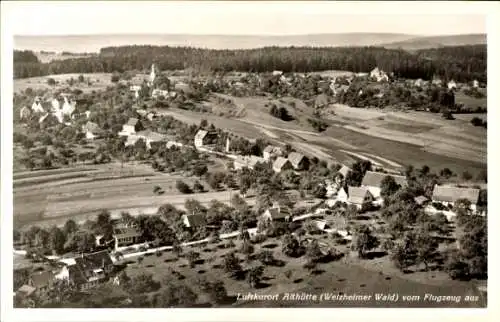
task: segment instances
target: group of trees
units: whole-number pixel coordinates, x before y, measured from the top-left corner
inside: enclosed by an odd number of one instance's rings
[[[393,71],[397,77],[430,79],[435,74],[459,81],[470,81],[475,78],[482,82],[486,82],[486,45],[473,45],[420,50],[414,53],[407,52],[403,50],[386,49],[381,47],[339,47],[335,48],[321,47],[273,47],[245,50],[214,50],[182,47],[134,46],[111,47],[103,48],[99,55],[88,57],[54,61],[47,63],[41,63],[29,52],[14,51],[14,78],[22,78],[52,74],[73,73],[122,72],[126,70],[141,70],[147,68],[154,61],[161,70],[176,70],[192,67],[199,70],[228,71],[236,70],[243,71],[266,72],[281,70],[285,72],[307,72],[323,70],[348,70],[356,72],[368,72],[377,66],[387,71]]]

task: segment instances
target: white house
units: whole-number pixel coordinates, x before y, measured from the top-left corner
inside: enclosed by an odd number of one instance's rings
[[[389,77],[388,77],[387,73],[386,73],[378,68],[379,67],[375,67],[370,73],[370,77],[374,79],[376,79],[377,82],[385,81],[389,81]]]
[[[457,85],[455,81],[452,80],[448,82],[447,85],[448,89],[453,90],[457,88]]]
[[[477,80],[473,80],[473,88],[478,88],[479,86],[479,82]]]
[[[169,92],[168,90],[154,89],[152,93],[152,98],[156,98],[155,99],[161,96],[163,96],[165,98],[169,97]]]
[[[283,150],[282,152],[281,148],[275,146],[269,145],[270,146],[266,146],[266,147],[263,151],[263,158],[266,160],[268,160],[275,156],[282,156],[283,154]]]
[[[122,126],[122,131],[118,134],[125,136],[130,135],[142,130],[143,128],[142,123],[136,118],[130,118],[127,123]]]
[[[140,89],[141,91],[141,86],[137,85],[133,85],[130,87],[130,91],[134,93],[134,96],[136,99],[139,98],[140,94],[139,96]]]
[[[393,178],[397,184],[402,187],[406,187],[407,185],[406,177],[397,175],[383,173],[377,172],[367,171],[362,181],[361,186],[367,188],[373,196],[376,199],[380,198],[381,188],[381,184],[385,177],[389,176]]]
[[[422,87],[424,83],[425,82],[421,79],[417,79],[414,83],[414,86],[417,87]]]
[[[195,137],[194,142],[195,147],[202,147],[206,145],[211,145],[215,141],[217,137],[217,133],[212,131],[200,130],[196,133]]]
[[[259,163],[264,163],[267,161],[263,158],[261,158],[256,156],[250,155],[252,156],[237,156],[237,157],[234,161],[234,169],[237,170],[247,167],[246,168],[252,169]]]
[[[45,112],[42,106],[39,98],[35,98],[35,100],[33,104],[32,105],[31,109],[33,113],[43,113]]]
[[[273,71],[272,75],[275,76],[280,76],[284,73],[282,71],[276,70],[274,71]]]
[[[85,133],[86,139],[91,140],[95,139],[101,136],[102,135],[102,131],[96,123],[88,121],[85,125],[82,126],[82,128]]]
[[[375,199],[368,189],[364,187],[355,187],[349,186],[347,191],[343,188],[339,189],[337,196],[336,201],[343,202],[351,205],[355,205],[359,210],[365,205],[372,203]]]
[[[456,201],[461,199],[465,199],[471,202],[471,210],[476,211],[479,199],[480,189],[470,188],[464,188],[449,186],[443,186],[435,185],[432,196],[432,202],[439,203],[448,206],[454,206]]]

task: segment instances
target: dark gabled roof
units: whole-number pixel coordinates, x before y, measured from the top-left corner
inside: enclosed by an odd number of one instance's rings
[[[469,200],[473,204],[477,204],[479,197],[480,189],[468,188],[463,188],[447,186],[443,186],[435,185],[434,188],[432,197],[433,201],[450,202],[454,202],[460,199],[465,199]]]
[[[141,236],[141,234],[139,230],[137,228],[133,227],[123,227],[121,228],[115,228],[113,233],[114,237],[119,238],[137,237]]]
[[[31,279],[33,286],[33,287],[38,288],[46,286],[54,279],[54,274],[50,271],[41,271],[43,272],[38,272],[34,273],[31,275]]]
[[[83,254],[79,257],[75,257],[75,261],[76,265],[84,272],[91,271],[95,269],[102,268],[103,266],[114,265],[107,250],[97,252],[88,254]]]
[[[395,175],[384,173],[368,171],[365,175],[362,181],[362,186],[379,187],[380,189],[383,179],[387,176],[389,176],[393,178],[397,184],[403,187],[407,186],[407,184],[406,177],[404,176]]]

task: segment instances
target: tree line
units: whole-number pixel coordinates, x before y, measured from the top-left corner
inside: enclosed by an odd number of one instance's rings
[[[270,47],[246,50],[220,50],[185,47],[155,46],[127,46],[102,48],[98,56],[75,58],[42,63],[35,59],[27,51],[14,51],[14,78],[22,78],[54,74],[73,73],[122,72],[126,70],[139,70],[146,69],[154,62],[160,70],[172,70],[190,68],[207,71],[232,71],[269,72],[275,70],[286,72],[309,72],[325,70],[347,70],[355,72],[368,72],[377,66],[388,72],[394,72],[396,77],[430,79],[435,75],[448,79],[465,82],[475,79],[486,83],[486,45],[473,45],[420,50],[412,53],[399,49],[388,49],[381,47]]]

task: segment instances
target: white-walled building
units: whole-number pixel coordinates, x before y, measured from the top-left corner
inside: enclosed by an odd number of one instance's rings
[[[362,181],[361,186],[367,188],[373,196],[376,199],[380,198],[381,188],[381,184],[385,177],[389,176],[393,178],[397,184],[404,188],[407,184],[406,177],[402,176],[384,173],[377,172],[367,171]]]

